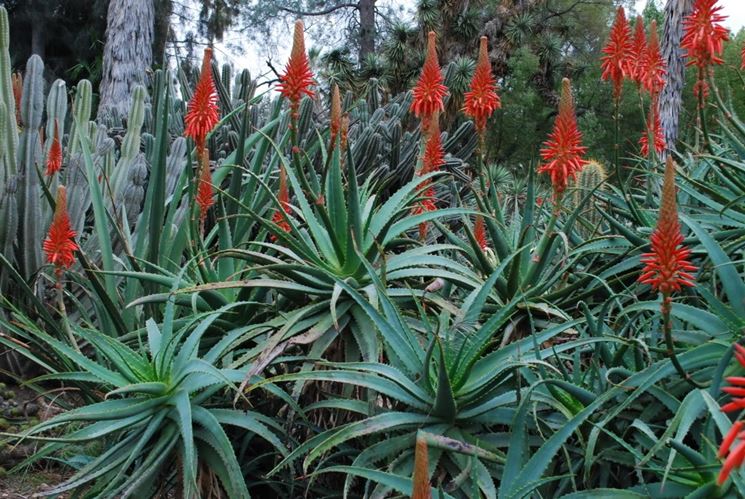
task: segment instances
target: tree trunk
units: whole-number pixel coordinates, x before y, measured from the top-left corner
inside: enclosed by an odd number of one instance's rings
[[[170,22],[173,9],[173,0],[154,0],[155,8],[155,12],[159,13],[155,21],[153,39],[153,63],[161,67],[165,61],[165,48],[167,43],[170,30]]]
[[[667,151],[674,151],[678,137],[679,127],[679,118],[682,100],[682,93],[685,80],[685,63],[680,45],[683,31],[683,19],[691,12],[693,0],[668,0],[665,9],[665,23],[662,44],[662,53],[667,65],[667,77],[666,84],[660,96],[659,106],[660,118]]]
[[[375,20],[375,6],[376,0],[359,0],[358,6],[360,23],[360,39],[359,62],[362,63],[368,54],[374,53],[375,49],[375,37],[376,33]]]
[[[126,118],[129,108],[132,90],[136,84],[145,84],[147,71],[152,63],[152,50],[154,15],[153,0],[111,0],[108,11],[106,37],[103,60],[103,77],[100,89],[100,102],[97,115],[99,119],[117,114],[119,118]]]

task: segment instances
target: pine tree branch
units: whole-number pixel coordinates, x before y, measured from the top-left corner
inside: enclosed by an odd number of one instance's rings
[[[285,12],[300,16],[321,16],[329,14],[342,9],[349,8],[353,8],[358,9],[358,3],[343,3],[328,8],[323,10],[315,11],[305,11],[297,10],[287,7],[280,6],[278,9]]]

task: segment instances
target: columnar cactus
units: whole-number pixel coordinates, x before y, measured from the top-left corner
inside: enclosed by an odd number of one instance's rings
[[[22,216],[19,234],[19,246],[24,250],[19,252],[21,271],[25,278],[31,277],[40,267],[42,263],[41,243],[44,233],[41,188],[37,169],[41,163],[42,155],[39,131],[44,110],[43,87],[43,74],[44,66],[40,57],[32,55],[27,62],[20,113],[23,127],[19,142],[18,168],[19,174],[19,212]]]
[[[569,200],[574,209],[579,208],[582,210],[582,217],[593,229],[589,229],[581,224],[577,226],[584,236],[591,236],[603,219],[597,206],[593,203],[591,198],[586,206],[581,205],[589,193],[596,189],[602,191],[607,175],[605,169],[602,164],[596,161],[589,161],[580,172],[575,183],[574,195]]]
[[[76,92],[73,104],[73,117],[74,119],[69,140],[70,154],[73,154],[79,151],[79,137],[81,133],[90,138],[88,134],[88,123],[91,117],[92,109],[92,84],[87,80],[81,80],[76,87]]]
[[[9,49],[9,28],[7,10],[0,5],[0,100],[5,106],[5,125],[4,130],[5,140],[3,149],[6,153],[6,163],[0,171],[0,187],[7,178],[16,173],[16,158],[18,143],[18,131],[16,125],[16,108],[11,79],[11,67]]]

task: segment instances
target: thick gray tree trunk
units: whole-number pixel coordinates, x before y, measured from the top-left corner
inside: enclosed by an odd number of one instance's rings
[[[666,151],[673,151],[678,138],[679,126],[679,118],[682,100],[682,94],[685,78],[685,62],[680,44],[683,31],[683,20],[692,10],[693,0],[668,0],[665,9],[665,22],[662,43],[662,53],[667,65],[667,82],[661,94],[659,103],[661,124],[666,144]]]
[[[146,73],[152,62],[152,52],[154,21],[153,0],[110,0],[107,16],[107,26],[103,60],[103,76],[100,88],[100,101],[98,112],[98,119],[110,116],[114,110],[120,118],[126,118],[134,85],[145,84]]]
[[[376,34],[375,17],[375,6],[376,0],[359,0],[358,7],[360,23],[360,49],[359,56],[360,62],[364,61],[368,54],[374,53],[375,49],[375,38]]]

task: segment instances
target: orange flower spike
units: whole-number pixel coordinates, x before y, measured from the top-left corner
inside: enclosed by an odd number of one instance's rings
[[[433,114],[444,110],[444,106],[443,99],[447,93],[447,87],[443,84],[444,78],[441,71],[437,56],[436,47],[436,34],[431,30],[428,35],[427,55],[419,78],[413,90],[413,100],[411,105],[411,109],[417,117],[421,118],[423,130],[428,130]]]
[[[740,466],[745,458],[745,441],[741,441],[729,455],[723,465],[717,480],[718,485],[722,485],[727,479],[732,470]]]
[[[745,69],[745,45],[743,45],[743,47],[741,51],[741,69]]]
[[[412,499],[431,499],[431,488],[429,478],[428,451],[427,444],[423,438],[417,437],[416,441],[413,478],[413,488]]]
[[[639,279],[640,282],[651,285],[653,289],[668,297],[675,291],[680,291],[683,286],[694,286],[695,277],[689,272],[697,270],[688,260],[691,251],[682,245],[684,239],[681,233],[677,210],[675,176],[675,167],[672,158],[668,156],[665,172],[662,194],[662,200],[657,225],[651,236],[651,252],[642,255],[642,262],[645,266]]]
[[[279,191],[277,197],[281,208],[275,211],[272,216],[272,222],[278,225],[283,230],[286,232],[290,232],[291,228],[287,216],[289,209],[289,191],[286,172],[283,166],[280,166],[279,177]],[[276,236],[272,235],[272,240],[276,240]]]
[[[342,114],[341,107],[341,101],[339,89],[337,84],[334,84],[332,92],[330,116],[330,138],[331,148],[335,147],[337,138],[341,129]]]
[[[214,191],[209,162],[208,151],[204,148],[200,154],[201,164],[199,182],[196,195],[195,200],[199,207],[200,217],[201,222],[203,223],[210,207],[215,204]]]
[[[185,136],[190,137],[194,140],[200,152],[204,147],[207,134],[217,125],[219,118],[219,111],[217,103],[218,98],[211,67],[212,48],[205,48],[200,77],[192,97],[189,102],[185,119]]]
[[[51,176],[60,170],[63,162],[63,154],[60,141],[58,120],[55,118],[53,139],[48,153],[46,175]]]
[[[629,56],[632,50],[631,30],[625,15],[623,7],[619,6],[617,12],[615,20],[611,28],[608,40],[605,46],[602,50],[603,54],[601,67],[602,71],[601,79],[613,81],[613,94],[615,99],[620,98],[622,87],[623,79],[632,76],[632,61]]]
[[[71,267],[74,261],[74,254],[79,248],[75,241],[76,233],[72,230],[66,203],[66,190],[64,186],[59,186],[57,190],[55,213],[47,236],[43,243],[43,249],[46,255],[47,261],[57,267],[58,272],[65,268]]]
[[[643,88],[647,91],[655,98],[662,90],[665,84],[666,64],[662,57],[658,38],[656,21],[653,20],[650,25],[650,32],[645,52],[641,58],[639,69],[640,73],[639,77]]]
[[[642,71],[641,73],[642,60],[646,51],[647,44],[645,28],[642,16],[637,16],[634,28],[634,33],[631,45],[631,49],[629,55],[631,70],[631,79],[640,86],[642,82]]]
[[[483,216],[479,215],[476,215],[473,231],[474,237],[482,251],[486,250],[488,246],[487,236]]]
[[[296,20],[294,27],[293,43],[290,57],[285,68],[285,72],[279,77],[280,83],[278,87],[281,94],[290,101],[290,105],[293,115],[297,118],[300,102],[304,94],[312,98],[314,92],[309,88],[315,84],[308,57],[306,52],[304,38],[304,23],[300,20]]]
[[[553,130],[540,152],[541,156],[545,163],[539,167],[538,173],[546,173],[550,175],[555,194],[557,197],[563,193],[571,179],[574,179],[588,161],[582,158],[587,148],[581,145],[582,136],[577,125],[573,99],[569,80],[564,78],[562,82],[562,89],[558,113]]]
[[[480,45],[478,61],[471,84],[470,90],[464,94],[464,113],[473,119],[478,133],[482,133],[485,129],[487,120],[493,113],[497,109],[501,108],[501,102],[497,92],[497,87],[496,80],[492,72],[491,64],[489,60],[487,47],[488,41],[486,36],[480,37]]]
[[[665,148],[665,140],[663,134],[659,112],[654,109],[658,107],[654,103],[650,109],[647,122],[648,127],[645,133],[641,137],[639,141],[641,148],[641,155],[645,157],[650,155],[649,140],[650,134],[652,137],[654,150],[657,154],[661,154]]]
[[[440,127],[436,118],[431,124],[427,140],[424,151],[421,170],[419,174],[424,175],[428,173],[439,171],[441,166],[445,165],[445,152],[442,145]]]

